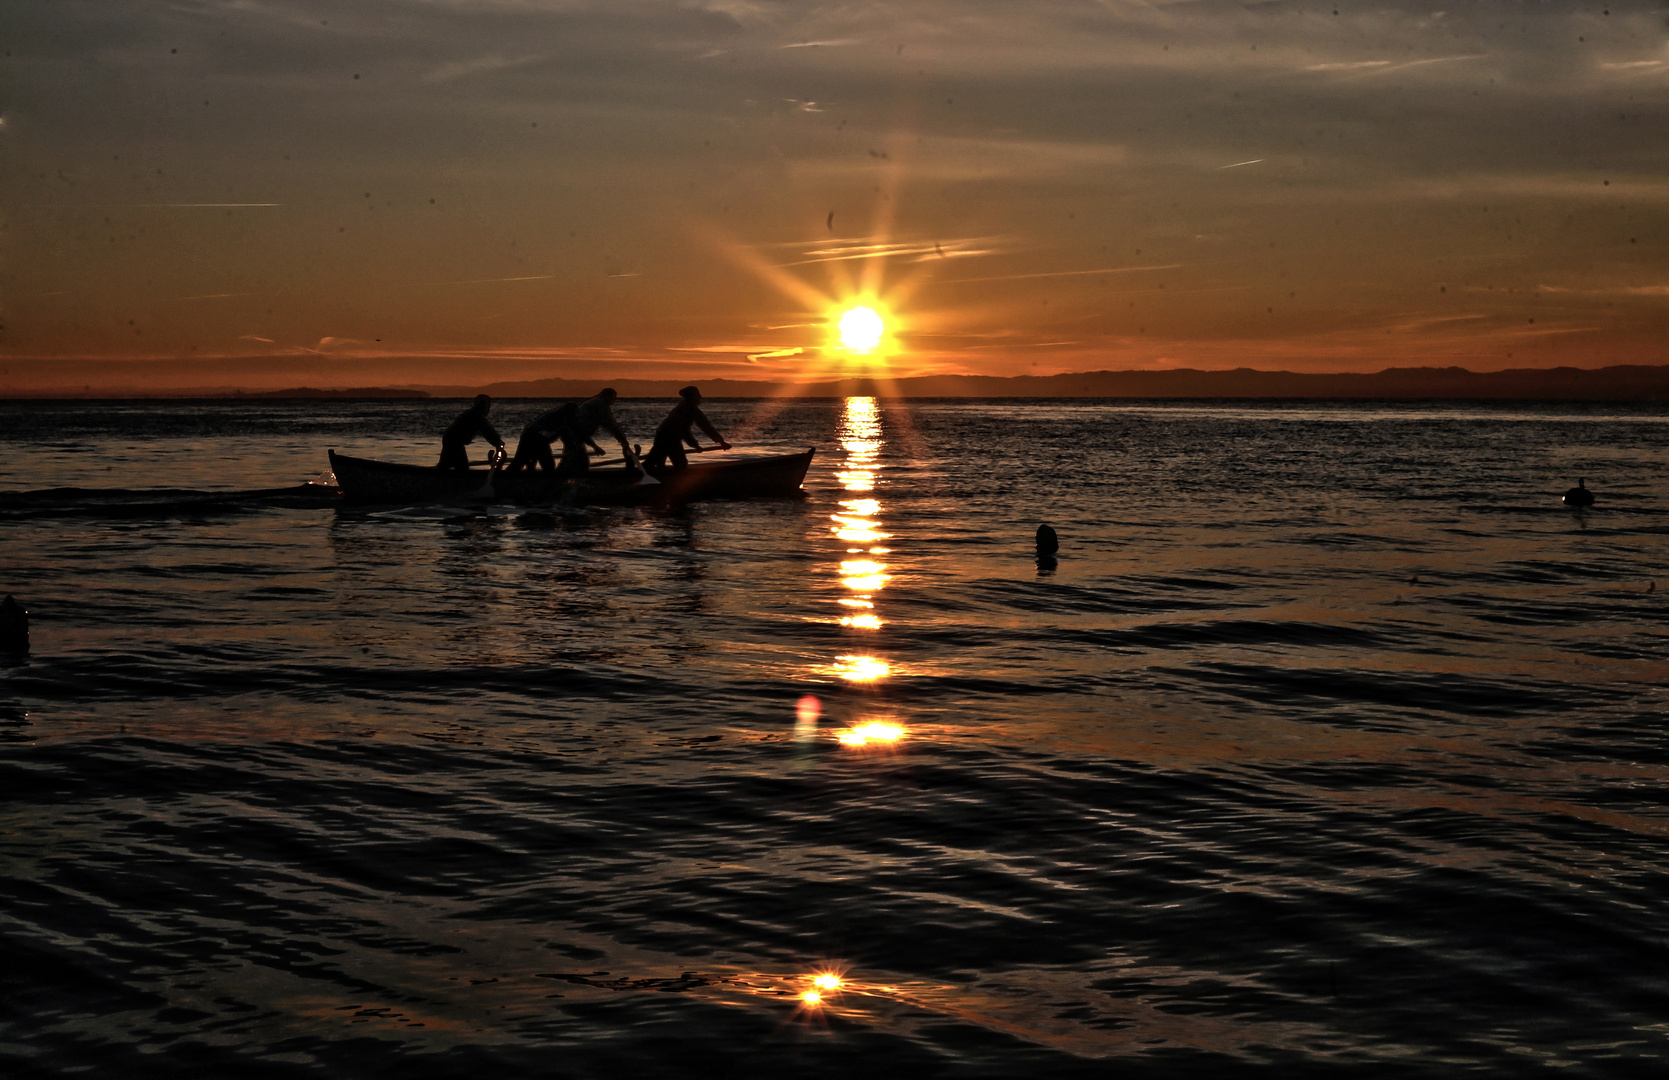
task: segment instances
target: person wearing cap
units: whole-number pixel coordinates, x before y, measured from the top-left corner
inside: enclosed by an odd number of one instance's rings
[[[504,442],[487,418],[491,405],[491,398],[484,393],[476,396],[473,404],[453,421],[442,435],[442,449],[437,468],[444,470],[468,471],[469,464],[466,446],[479,435],[488,440],[502,453],[505,449]]]
[[[670,460],[671,468],[677,471],[685,468],[688,463],[684,447],[685,443],[699,452],[703,449],[692,433],[692,427],[698,427],[714,441],[720,450],[727,450],[732,447],[718,432],[699,407],[702,397],[698,388],[692,385],[679,390],[680,400],[658,427],[651,450],[645,461],[645,468],[654,471]]]
[[[636,455],[612,414],[612,406],[618,395],[614,388],[605,388],[596,395],[576,406],[559,433],[564,449],[558,472],[561,476],[582,475],[589,471],[590,463],[587,445],[594,446],[593,435],[601,428],[619,441],[623,458],[627,466],[635,468],[638,464]]]

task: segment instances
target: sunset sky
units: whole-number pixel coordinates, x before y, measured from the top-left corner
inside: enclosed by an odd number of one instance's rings
[[[896,0],[886,3],[611,0],[245,0],[132,4],[8,0],[0,53],[0,392],[62,386],[271,386],[460,383],[556,376],[808,378],[846,372],[1011,374],[1172,367],[1355,371],[1428,364],[1475,368],[1669,362],[1669,6],[1474,0],[1419,4]],[[833,319],[859,298],[887,317],[887,339],[867,356],[834,347]]]

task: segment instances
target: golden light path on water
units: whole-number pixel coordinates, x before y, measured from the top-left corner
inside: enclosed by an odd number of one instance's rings
[[[845,547],[840,566],[840,580],[847,593],[839,602],[844,612],[839,618],[840,626],[863,632],[878,631],[884,624],[874,598],[891,580],[884,558],[890,551],[884,544],[889,535],[880,529],[881,499],[875,496],[883,437],[878,401],[872,397],[848,397],[838,430],[844,457],[837,475],[848,497],[839,501],[839,513],[831,515],[832,533]],[[890,674],[890,666],[882,659],[866,652],[838,656],[835,672],[850,683],[875,683]]]
[[[847,397],[837,433],[844,456],[835,474],[846,496],[838,501],[838,512],[830,516],[832,535],[841,546],[838,574],[844,593],[839,598],[838,625],[859,635],[862,645],[840,655],[827,671],[855,687],[874,687],[891,675],[891,664],[876,653],[872,636],[885,625],[877,600],[892,579],[887,562],[889,534],[882,529],[883,501],[879,494],[883,430],[879,402],[873,397]],[[847,748],[895,743],[904,733],[901,726],[860,717],[835,737]]]

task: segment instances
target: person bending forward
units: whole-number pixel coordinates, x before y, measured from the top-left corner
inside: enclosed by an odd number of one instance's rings
[[[558,476],[582,475],[589,471],[590,464],[587,446],[595,446],[593,436],[599,428],[614,436],[620,445],[623,459],[628,467],[637,467],[638,462],[635,454],[612,414],[611,408],[618,395],[613,388],[606,388],[595,396],[579,404],[570,415],[559,434],[564,446]]]
[[[699,407],[702,397],[698,388],[692,385],[679,390],[681,401],[669,413],[657,429],[653,446],[645,462],[646,468],[653,472],[669,461],[673,470],[683,470],[689,463],[684,448],[685,444],[699,451],[702,447],[692,434],[692,427],[698,427],[715,442],[720,450],[727,450],[732,447],[717,431]]]
[[[570,401],[538,416],[523,429],[514,458],[506,469],[507,473],[518,473],[525,469],[531,470],[536,464],[548,472],[555,472],[558,467],[550,447],[574,421],[574,416],[579,406],[577,402]],[[593,452],[600,453],[602,449],[588,439],[583,441]]]
[[[476,397],[473,404],[456,418],[442,433],[442,452],[436,467],[443,470],[466,471],[470,468],[466,447],[479,434],[503,452],[505,448],[504,442],[487,418],[491,405],[491,398],[484,393]]]

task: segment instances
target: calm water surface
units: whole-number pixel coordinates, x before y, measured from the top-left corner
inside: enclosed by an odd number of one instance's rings
[[[536,507],[342,509],[275,490],[318,476],[327,450],[428,462],[457,403],[0,403],[0,585],[32,609],[34,652],[0,669],[0,1064],[5,1076],[766,1075],[1479,1075],[1662,1076],[1669,1049],[1669,628],[1669,408],[893,402],[713,402],[709,413],[740,449],[819,449],[803,498],[663,510]],[[624,402],[621,420],[644,441],[666,404]],[[1059,563],[1039,566],[1031,539],[1040,520],[1061,533]],[[1581,475],[1600,498],[1580,513],[1558,499]],[[507,433],[545,404],[498,404]]]

